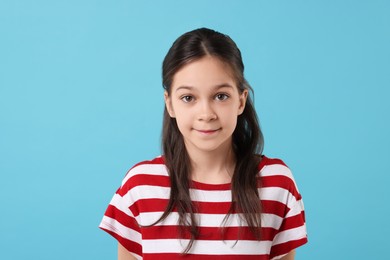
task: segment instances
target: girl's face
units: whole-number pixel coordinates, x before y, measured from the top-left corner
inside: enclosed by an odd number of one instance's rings
[[[207,56],[198,60],[191,62],[180,69],[174,76],[170,95],[165,91],[165,100],[167,109],[170,116],[176,119],[179,130],[183,136],[187,151],[191,154],[202,152],[225,151],[232,148],[232,135],[235,129],[238,115],[244,111],[248,91],[246,90],[240,93],[235,82],[231,68],[215,57]]]

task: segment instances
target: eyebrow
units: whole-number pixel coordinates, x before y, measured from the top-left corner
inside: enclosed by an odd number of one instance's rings
[[[222,88],[230,88],[234,89],[235,88],[231,85],[227,83],[221,83],[223,84],[219,84],[213,87],[213,90],[218,90]],[[177,88],[175,92],[176,92],[182,89],[187,90],[192,90],[195,88],[192,86],[181,86]]]

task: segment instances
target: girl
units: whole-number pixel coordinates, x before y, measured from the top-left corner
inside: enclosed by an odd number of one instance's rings
[[[139,163],[130,169],[110,203],[99,227],[118,239],[118,259],[285,259],[294,259],[294,249],[307,242],[304,212],[302,200],[290,171],[281,160],[268,158],[262,154],[263,140],[252,101],[248,93],[251,89],[244,77],[244,67],[239,49],[229,37],[213,30],[202,28],[184,34],[174,42],[163,62],[163,80],[165,104],[162,141],[163,156]]]

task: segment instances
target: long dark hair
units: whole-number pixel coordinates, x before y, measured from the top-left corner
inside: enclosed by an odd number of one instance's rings
[[[249,94],[243,113],[237,117],[237,125],[233,134],[233,149],[236,159],[236,164],[231,184],[232,196],[232,205],[225,219],[225,222],[232,213],[242,213],[243,219],[255,237],[260,241],[261,217],[261,206],[258,191],[259,178],[257,178],[259,164],[263,147],[263,137],[252,101]],[[178,128],[175,118],[171,118],[165,107],[163,120],[162,147],[166,166],[168,170],[171,184],[170,199],[164,213],[156,223],[165,219],[170,213],[176,209],[179,215],[180,237],[184,238],[189,234],[191,239],[184,253],[188,253],[194,241],[199,235],[197,223],[194,214],[196,210],[189,193],[191,186],[191,165],[189,156],[186,150],[183,137]],[[162,70],[163,86],[169,96],[171,92],[171,86],[175,73],[188,63],[208,55],[219,59],[231,67],[237,85],[241,93],[246,89],[253,93],[252,89],[244,77],[244,66],[240,51],[232,39],[228,36],[207,28],[202,28],[185,33],[177,39],[169,50],[163,62]]]

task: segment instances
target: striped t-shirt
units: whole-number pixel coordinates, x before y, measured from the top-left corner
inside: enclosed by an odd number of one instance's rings
[[[226,215],[230,209],[231,201],[231,187],[230,183],[217,185],[195,182],[191,183],[190,195],[197,211],[195,215],[200,233],[186,256],[182,254],[189,241],[187,237],[179,238],[178,213],[174,211],[163,221],[151,227],[150,225],[160,218],[165,209],[169,199],[170,191],[170,181],[163,157],[158,157],[150,161],[145,161],[136,165],[128,171],[120,187],[112,199],[100,224],[100,228],[112,235],[129,251],[138,259],[265,259],[278,259],[291,251],[307,242],[304,209],[302,199],[290,170],[281,160],[268,158],[263,155],[259,168],[260,183],[259,192],[262,207],[261,224],[261,241],[257,240],[245,225],[239,214],[233,214],[226,220]]]

